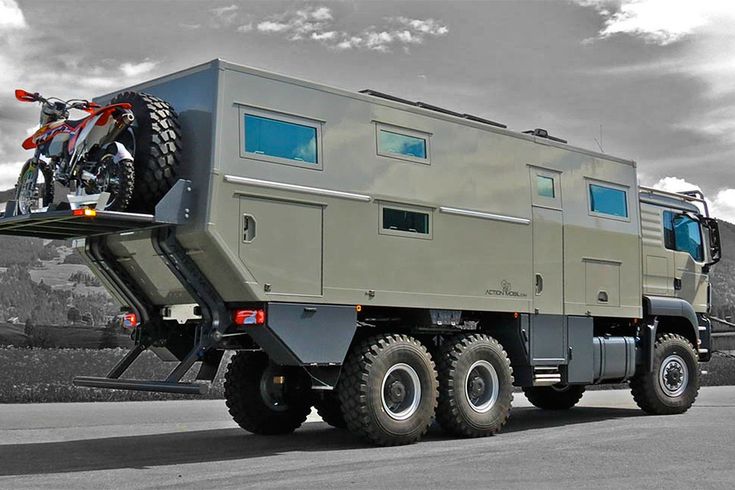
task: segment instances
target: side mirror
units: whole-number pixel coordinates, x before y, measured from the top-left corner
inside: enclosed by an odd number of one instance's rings
[[[37,93],[30,93],[24,90],[20,89],[15,89],[15,95],[16,99],[22,102],[36,102],[39,97]]]
[[[710,259],[708,265],[713,265],[720,261],[721,257],[721,243],[718,222],[713,218],[703,218],[702,221],[703,227],[708,231]]]

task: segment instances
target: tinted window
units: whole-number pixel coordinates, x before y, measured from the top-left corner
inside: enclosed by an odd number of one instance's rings
[[[301,162],[317,164],[317,131],[315,127],[307,126],[254,115],[245,114],[245,152],[259,154]]]
[[[539,196],[544,197],[555,198],[554,183],[554,179],[550,177],[539,175],[537,175],[537,192]]]
[[[429,234],[429,215],[425,213],[383,207],[383,228],[387,230],[401,231],[413,233],[425,234]]]
[[[664,235],[666,248],[678,251],[689,253],[693,259],[700,262],[704,260],[703,242],[700,226],[698,222],[685,215],[679,214],[675,214],[670,211],[664,211]]]
[[[388,153],[423,159],[427,159],[426,140],[422,138],[401,134],[380,129],[379,134],[379,138],[378,145],[379,153]]]
[[[590,194],[590,206],[592,212],[627,218],[628,214],[626,191],[595,184],[589,184]]]

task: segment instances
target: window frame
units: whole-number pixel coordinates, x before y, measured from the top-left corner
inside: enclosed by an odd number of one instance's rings
[[[626,222],[630,222],[632,209],[630,203],[629,197],[630,197],[629,186],[591,179],[586,179],[586,194],[588,213],[590,216]],[[623,192],[625,200],[625,204],[626,216],[615,215],[593,210],[592,205],[592,185],[618,191]]]
[[[396,236],[429,240],[433,239],[433,214],[434,208],[408,205],[389,202],[379,202],[379,223],[378,232],[382,235]],[[388,228],[384,228],[384,208],[400,211],[428,215],[428,233],[412,232],[400,230],[393,230]]]
[[[431,165],[431,145],[430,141],[431,133],[427,132],[384,123],[378,121],[374,121],[375,125],[375,142],[376,154],[382,157],[412,162],[424,165]],[[380,131],[384,131],[404,136],[416,138],[424,140],[425,146],[426,158],[413,157],[413,156],[381,151],[380,144]]]
[[[239,156],[243,158],[315,170],[323,170],[324,157],[323,146],[323,131],[324,121],[287,113],[249,106],[240,105],[238,110],[239,118]],[[286,158],[251,152],[246,152],[246,131],[245,116],[248,115],[269,119],[284,123],[307,127],[315,129],[316,135],[316,163],[302,162]]]

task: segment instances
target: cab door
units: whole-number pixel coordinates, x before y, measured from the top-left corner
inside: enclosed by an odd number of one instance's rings
[[[536,167],[530,167],[530,172],[532,199],[532,210],[533,286],[533,310],[539,314],[560,315],[564,313],[563,284],[563,217],[561,187],[561,173],[553,170]]]
[[[686,214],[672,211],[664,211],[664,228],[666,248],[673,250],[674,260],[674,271],[673,286],[675,296],[685,300],[694,306],[696,311],[703,312],[707,309],[709,280],[707,274],[703,274],[702,270],[706,260],[702,230],[699,222]]]

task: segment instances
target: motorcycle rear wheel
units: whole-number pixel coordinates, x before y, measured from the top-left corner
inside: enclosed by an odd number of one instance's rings
[[[15,198],[17,204],[15,214],[20,215],[29,214],[33,211],[38,209],[39,200],[42,196],[42,207],[49,206],[53,201],[54,195],[53,172],[42,163],[35,159],[29,159],[22,168],[16,186],[16,193]],[[44,183],[40,185],[38,183],[39,172],[43,177]]]
[[[103,210],[109,211],[125,211],[130,204],[133,196],[135,175],[134,162],[129,159],[122,159],[118,162],[112,161],[112,155],[106,155],[102,160],[102,164],[98,170],[96,184],[95,188],[88,190],[88,193],[95,193],[108,192],[110,196]]]

